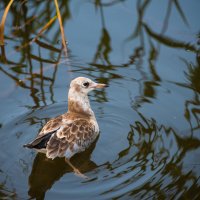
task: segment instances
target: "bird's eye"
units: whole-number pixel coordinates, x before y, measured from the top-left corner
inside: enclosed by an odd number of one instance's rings
[[[86,89],[89,85],[89,82],[84,82],[83,85]]]

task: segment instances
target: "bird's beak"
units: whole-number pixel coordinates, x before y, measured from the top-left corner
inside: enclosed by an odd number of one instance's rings
[[[91,88],[103,88],[108,87],[106,86],[108,85],[99,83],[95,83],[91,85]]]
[[[100,84],[99,82],[96,86],[96,88],[104,88],[108,86],[105,84]]]

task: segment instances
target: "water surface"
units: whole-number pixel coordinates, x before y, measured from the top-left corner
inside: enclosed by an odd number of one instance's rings
[[[199,15],[200,1],[196,0],[186,1],[171,0],[163,1],[150,0],[136,1],[127,0],[99,1],[59,1],[68,48],[68,54],[67,59],[62,50],[60,28],[57,20],[34,42],[29,42],[39,33],[42,28],[56,13],[54,1],[17,1],[13,4],[6,20],[5,33],[5,46],[1,47],[0,74],[0,199],[81,199],[200,199],[200,193],[200,93],[200,56],[199,52],[200,38]],[[100,137],[87,151],[73,157],[72,162],[79,170],[89,177],[88,181],[75,176],[72,170],[62,158],[50,160],[43,155],[21,147],[26,143],[33,139],[41,128],[49,119],[67,111],[67,93],[70,81],[77,76],[85,76],[97,81],[108,84],[109,88],[92,92],[90,96],[91,103],[101,130]],[[0,8],[1,17],[8,1],[0,1]]]

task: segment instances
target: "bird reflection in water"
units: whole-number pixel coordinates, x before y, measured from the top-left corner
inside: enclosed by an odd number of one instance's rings
[[[38,153],[35,158],[33,164],[31,173],[29,177],[29,189],[28,194],[30,197],[30,199],[44,199],[47,190],[51,189],[51,188],[55,182],[59,180],[62,176],[68,173],[73,173],[73,169],[66,163],[64,158],[56,158],[53,160],[47,158],[44,154],[40,153]],[[91,171],[97,167],[97,166],[91,159],[90,161],[91,155],[96,145],[98,138],[97,138],[95,142],[86,150],[83,152],[78,154],[71,158],[73,165],[84,173]]]

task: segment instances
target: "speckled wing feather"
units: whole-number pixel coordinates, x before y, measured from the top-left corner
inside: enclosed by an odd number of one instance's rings
[[[67,116],[67,114],[62,114],[64,115],[61,115],[48,121],[42,129],[38,135],[38,137],[42,136],[49,133],[50,132],[52,132],[58,129],[62,126],[63,122],[63,118],[66,118]]]
[[[33,148],[38,149],[36,150],[41,150],[41,149],[45,151],[47,143],[52,135],[61,127],[63,123],[63,119],[67,119],[68,115],[67,113],[64,114],[59,116],[48,121],[42,129],[34,140],[29,143],[24,145],[24,147]]]
[[[95,126],[87,120],[83,119],[79,119],[67,124],[63,124],[51,137],[48,142],[46,148],[47,152],[46,154],[48,158],[52,158],[53,159],[56,157],[61,157],[65,156],[68,158],[70,158],[75,154],[79,152],[83,151],[90,146],[90,145],[96,138],[98,134],[95,130]]]

